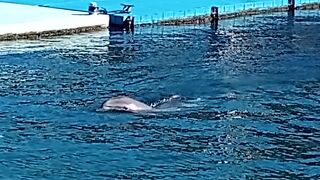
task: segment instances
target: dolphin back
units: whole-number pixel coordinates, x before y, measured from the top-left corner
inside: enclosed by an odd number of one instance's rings
[[[103,103],[102,108],[104,110],[111,110],[128,111],[147,111],[152,109],[152,107],[144,103],[131,98],[126,96],[116,96],[118,97],[113,97]]]

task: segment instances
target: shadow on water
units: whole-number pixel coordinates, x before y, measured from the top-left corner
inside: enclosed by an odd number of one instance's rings
[[[1,43],[0,50],[0,127],[0,178],[50,178],[55,179],[59,177],[96,179],[113,178],[123,179],[128,178],[189,178],[212,179],[224,177],[228,179],[246,178],[251,179],[279,178],[290,179],[317,179],[319,175],[319,140],[320,136],[319,117],[320,87],[319,30],[319,16],[316,11],[300,12],[289,18],[286,13],[250,17],[224,21],[219,21],[219,29],[211,29],[210,25],[196,26],[141,28],[134,34],[104,32],[36,41],[25,41]],[[162,111],[147,113],[103,113],[94,111],[107,99],[120,94],[124,94],[150,105],[160,103],[168,97],[179,93],[183,98],[183,102],[169,111]]]

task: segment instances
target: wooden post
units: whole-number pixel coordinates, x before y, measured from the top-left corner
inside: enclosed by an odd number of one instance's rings
[[[295,0],[288,0],[288,5],[289,11],[294,11],[295,9]]]
[[[131,24],[130,29],[133,34],[134,30],[134,25],[135,27],[134,20],[136,18],[132,17],[131,18],[131,22],[130,26]]]
[[[219,17],[218,11],[218,7],[212,6],[211,8],[211,12],[210,16],[211,18],[211,22],[216,21],[218,21]]]
[[[211,12],[210,16],[211,20],[210,19],[211,23],[211,27],[212,26],[214,30],[217,30],[218,22],[219,18],[218,7],[212,6],[211,8]]]

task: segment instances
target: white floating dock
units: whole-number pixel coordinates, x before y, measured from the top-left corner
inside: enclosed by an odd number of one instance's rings
[[[92,31],[97,31],[102,29],[106,29],[109,25],[109,15],[90,15],[85,12],[57,9],[37,6],[16,4],[10,3],[2,3],[1,1],[0,6],[0,40],[31,39],[60,35],[79,33],[83,32]]]

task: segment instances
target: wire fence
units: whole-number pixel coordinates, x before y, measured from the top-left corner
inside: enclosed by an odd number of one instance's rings
[[[177,19],[183,19],[204,15],[208,15],[210,12],[211,7],[196,7],[198,8],[190,9],[173,11],[161,12],[156,12],[153,14],[148,14],[141,16],[135,16],[136,20],[136,24],[153,23],[157,23],[164,20]],[[272,8],[288,6],[288,0],[271,0],[273,1],[254,2],[246,3],[242,3],[230,5],[217,5],[220,14],[236,13],[237,12],[249,10],[266,10]],[[296,6],[297,6],[310,3],[320,3],[320,0],[296,0]],[[215,6],[214,4],[211,6]]]

